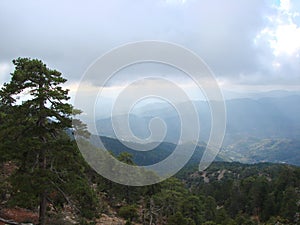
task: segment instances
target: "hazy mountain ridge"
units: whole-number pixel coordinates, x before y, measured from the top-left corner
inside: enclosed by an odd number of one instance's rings
[[[268,97],[257,99],[234,99],[226,101],[227,113],[227,128],[222,150],[218,156],[218,160],[225,161],[237,161],[245,163],[270,162],[300,165],[300,140],[300,95],[288,95],[281,97]],[[153,103],[136,108],[129,116],[130,126],[134,134],[141,138],[146,138],[150,135],[149,122],[153,117],[159,117],[164,121],[167,126],[167,132],[163,143],[156,148],[156,152],[159,152],[157,156],[154,150],[149,152],[147,157],[143,151],[137,154],[133,151],[125,148],[125,150],[132,154],[136,162],[144,164],[149,164],[157,162],[166,157],[173,151],[180,136],[180,120],[174,108],[169,103]],[[106,139],[109,149],[113,151],[117,154],[124,148],[116,139],[111,123],[111,117],[97,121],[97,125],[100,135],[111,137],[111,139]],[[203,101],[195,101],[195,105],[199,113],[200,127],[200,141],[207,142],[210,129],[210,116],[209,105]],[[129,142],[131,141],[130,133],[120,137]],[[118,115],[116,120],[125,120],[127,115]],[[188,108],[183,116],[190,116]],[[190,132],[193,132],[193,124],[190,124]],[[202,148],[202,153],[205,145],[204,144],[198,150]],[[200,152],[196,158],[200,160]],[[187,104],[183,102],[178,104]],[[185,142],[192,142],[190,140]]]
[[[237,162],[251,164],[262,162],[279,163],[295,165],[300,167],[300,141],[289,139],[268,139],[247,138],[238,141],[232,144],[224,146],[214,161],[233,162]],[[113,138],[101,136],[101,141],[107,150],[112,152],[116,156],[123,152],[127,152],[131,154],[134,162],[138,165],[149,165],[157,163],[170,155],[176,147],[175,144],[166,142],[158,143],[149,143],[145,145],[129,142],[130,146],[135,145],[137,149],[145,149],[149,146],[158,145],[153,150],[147,151],[137,151],[130,148],[121,143],[121,141]],[[206,145],[205,143],[199,143],[196,148],[193,155],[188,164],[199,163],[205,149]],[[93,145],[98,147],[101,146],[99,136],[92,135],[90,140]],[[186,148],[191,148],[190,143],[185,143]]]
[[[146,151],[137,151],[130,148],[126,146],[116,139],[102,136],[101,137],[92,135],[90,140],[93,145],[98,147],[101,146],[99,137],[107,150],[112,152],[114,155],[118,156],[121,152],[126,152],[131,154],[134,162],[138,165],[151,165],[157,163],[162,160],[169,156],[175,150],[176,146],[175,144],[166,142],[158,143],[151,143],[145,144],[149,146],[159,145],[152,150]],[[206,146],[205,143],[197,144],[193,155],[189,162],[190,163],[199,163],[204,151]],[[133,144],[138,149],[148,148],[144,144],[132,143],[127,142],[132,146]],[[222,157],[217,156],[215,161],[225,161]],[[183,144],[186,148],[190,148],[190,143]]]
[[[300,141],[295,139],[261,139],[261,140],[254,138],[246,138],[224,147],[220,153],[221,157],[226,157],[230,161],[238,161],[244,163],[272,162],[275,163],[284,163],[296,165],[300,166]]]
[[[261,139],[268,138],[281,138],[296,139],[300,137],[300,96],[295,95],[278,98],[261,98],[257,100],[248,98],[244,99],[235,99],[226,101],[227,119],[227,123],[225,141],[226,144],[230,144],[242,138],[253,137]],[[169,142],[177,143],[180,135],[180,118],[173,107],[166,103],[152,103],[139,108],[129,115],[129,120],[130,126],[134,134],[141,138],[149,137],[150,133],[148,126],[151,119],[159,116],[165,123],[167,127],[167,132],[164,141]],[[207,102],[201,101],[195,101],[194,103],[199,115],[200,127],[200,140],[207,142],[211,126],[210,122],[211,118],[209,106]],[[111,118],[97,120],[97,128],[100,136],[105,136],[116,137],[111,124]],[[120,120],[126,120],[127,115],[118,115],[113,119]],[[187,108],[182,116],[189,118],[191,109]],[[121,134],[122,138],[130,141],[130,134]],[[188,124],[191,128],[190,132],[194,132],[195,124]],[[185,141],[195,141],[193,140],[182,140]],[[184,105],[185,103],[179,103]]]

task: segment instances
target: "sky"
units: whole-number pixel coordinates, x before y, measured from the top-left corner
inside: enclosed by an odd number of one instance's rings
[[[71,94],[75,92],[78,84],[87,68],[99,57],[112,49],[130,42],[148,40],[159,40],[179,44],[193,51],[203,59],[214,73],[221,88],[226,91],[250,91],[287,90],[300,91],[300,0],[294,0],[186,0],[88,0],[84,1],[74,0],[46,0],[40,1],[28,0],[24,1],[10,0],[1,0],[0,5],[0,84],[9,80],[9,73],[13,71],[12,59],[19,57],[41,58],[49,67],[61,71],[68,80],[67,86],[71,89]],[[111,82],[106,90],[106,96],[115,95],[119,92],[127,81],[131,79],[134,73],[149,73],[148,69],[143,70],[128,70]],[[154,66],[151,71],[156,70],[156,74],[163,73],[186,87],[195,96],[198,92],[193,93],[193,88],[189,86],[189,82],[172,73],[168,74],[167,70]]]

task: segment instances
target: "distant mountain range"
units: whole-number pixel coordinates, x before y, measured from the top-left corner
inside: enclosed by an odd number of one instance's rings
[[[264,139],[249,138],[240,140],[232,144],[224,146],[214,161],[233,162],[238,162],[250,164],[262,162],[282,163],[300,166],[300,140],[282,139]],[[135,163],[142,166],[147,165],[151,165],[159,162],[169,156],[177,146],[175,144],[166,142],[158,143],[150,143],[147,145],[158,145],[153,150],[147,151],[136,151],[126,146],[126,145],[135,146],[136,149],[148,148],[149,147],[141,144],[125,142],[125,145],[119,140],[112,138],[101,136],[92,135],[90,140],[93,145],[98,147],[101,146],[100,141],[104,144],[105,148],[116,156],[123,152],[127,152],[131,154]],[[202,157],[204,151],[206,147],[205,143],[199,143],[196,148],[193,155],[188,164],[198,164]],[[191,148],[191,143],[183,143],[184,148]]]
[[[141,166],[150,165],[157,163],[161,161],[167,157],[175,150],[176,146],[175,144],[166,142],[158,143],[149,143],[148,146],[141,144],[125,142],[124,141],[125,145],[120,141],[116,139],[102,136],[100,137],[92,134],[90,140],[93,145],[98,147],[101,146],[100,141],[102,142],[107,150],[112,152],[116,156],[123,152],[127,152],[131,154],[133,158],[133,160],[136,164]],[[193,155],[190,162],[197,162],[199,163],[205,149],[205,144],[198,144]],[[158,145],[153,150],[145,151],[137,151],[127,147],[129,145],[131,146],[135,145],[135,149],[141,149],[146,148],[149,146]],[[190,143],[186,143],[183,145],[187,148],[190,148]],[[223,161],[222,158],[217,157],[216,160],[219,161]],[[184,154],[184,152],[181,153]]]
[[[252,98],[245,98],[226,100],[227,116],[227,126],[224,143],[221,151],[217,157],[216,161],[235,161],[246,163],[268,162],[294,164],[300,166],[300,95],[282,95],[282,93],[275,92],[268,94],[274,96],[256,99]],[[129,116],[129,123],[133,134],[142,139],[144,139],[150,136],[149,123],[153,118],[158,117],[163,120],[167,128],[165,137],[163,141],[155,140],[147,140],[149,146],[154,144],[159,146],[148,152],[139,152],[131,149],[123,145],[118,139],[132,144],[133,140],[130,134],[126,132],[121,132],[117,138],[114,132],[110,117],[98,120],[96,124],[98,132],[105,147],[117,155],[123,151],[131,153],[135,162],[139,165],[149,165],[160,161],[170,155],[175,148],[177,143],[188,147],[191,142],[195,143],[195,140],[182,140],[178,142],[180,135],[180,117],[173,106],[165,102],[154,102],[142,105],[133,109]],[[211,127],[211,117],[208,103],[204,101],[195,101],[194,104],[198,113],[201,129],[197,147],[191,161],[196,162],[200,161],[208,139]],[[122,114],[115,116],[116,125],[118,125],[118,121],[123,121],[127,119],[128,115]],[[185,101],[180,103],[186,110],[182,116],[189,117],[190,113],[189,108],[185,106]],[[93,135],[91,140],[94,145],[98,146],[97,140],[98,136]],[[189,132],[194,132],[194,124],[191,123]],[[148,148],[148,146],[143,146],[137,143],[133,143],[140,148]],[[276,97],[279,95],[284,97]]]
[[[300,139],[264,139],[250,138],[246,138],[235,142],[235,143],[226,146],[225,145],[218,156],[225,161],[236,161],[244,163],[251,163],[266,162],[291,164],[300,166]]]
[[[226,101],[227,117],[227,127],[226,131],[225,144],[229,144],[241,139],[252,137],[260,139],[267,138],[282,138],[295,139],[300,138],[300,95],[291,96],[255,99],[235,99]],[[180,136],[180,116],[190,117],[190,109],[184,105],[188,103],[177,103],[187,110],[183,114],[179,116],[174,108],[170,104],[162,102],[157,103],[153,103],[144,105],[133,110],[129,116],[129,123],[133,133],[140,138],[147,138],[150,134],[150,130],[148,129],[149,123],[153,118],[158,117],[163,120],[167,127],[165,142],[177,143]],[[201,129],[200,130],[200,140],[207,142],[211,127],[211,117],[208,103],[204,101],[195,101],[194,104],[198,112]],[[96,124],[99,135],[116,138],[112,125],[110,117],[97,120]],[[131,135],[126,132],[119,134],[118,137],[126,140],[131,141]],[[115,121],[123,121],[127,119],[128,115],[123,114],[114,117]],[[190,132],[196,132],[192,129],[196,126],[192,123],[187,126],[191,127]],[[183,142],[196,140],[182,140]],[[149,140],[153,142],[158,140]]]

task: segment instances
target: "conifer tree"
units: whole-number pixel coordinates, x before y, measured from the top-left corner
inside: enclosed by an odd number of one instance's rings
[[[1,137],[5,137],[7,145],[1,148],[8,155],[18,164],[18,170],[15,175],[12,183],[17,193],[22,193],[21,199],[26,200],[26,196],[31,196],[30,200],[34,206],[36,196],[39,206],[39,224],[42,225],[46,224],[46,216],[47,206],[50,200],[50,194],[56,193],[69,203],[72,203],[70,195],[74,194],[80,197],[91,198],[82,200],[93,203],[91,192],[87,191],[87,195],[79,186],[89,188],[83,172],[85,165],[75,143],[66,135],[66,129],[72,128],[72,115],[73,109],[72,105],[68,103],[69,98],[68,93],[61,85],[65,83],[66,79],[62,77],[61,73],[56,70],[49,69],[43,62],[37,59],[23,58],[14,59],[15,70],[11,75],[11,82],[5,83],[0,92],[1,121],[4,121],[0,126]],[[77,122],[81,127],[85,128],[79,120]],[[29,192],[25,196],[23,192]],[[89,134],[85,131],[81,133]],[[71,186],[76,184],[76,188]],[[91,203],[91,207],[95,206]]]

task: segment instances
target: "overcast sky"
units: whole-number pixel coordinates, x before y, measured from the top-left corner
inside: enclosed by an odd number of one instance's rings
[[[11,60],[20,56],[43,59],[49,67],[57,69],[69,80],[69,87],[75,90],[76,85],[87,68],[94,60],[111,49],[128,42],[147,40],[160,40],[177,43],[184,46],[198,54],[209,66],[215,74],[221,87],[228,90],[270,90],[275,89],[300,90],[300,0],[169,0],[81,0],[53,0],[33,1],[1,0],[0,5],[0,84],[8,80],[9,73],[13,71]]]

